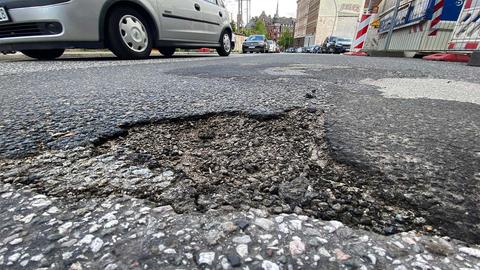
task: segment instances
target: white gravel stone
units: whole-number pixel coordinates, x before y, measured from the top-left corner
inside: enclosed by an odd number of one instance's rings
[[[329,257],[333,256],[323,247],[320,247],[322,248],[319,248],[318,253],[319,251],[319,254],[325,257]]]
[[[479,258],[480,258],[480,249],[469,248],[467,247],[462,247],[460,248],[459,249],[460,253],[461,252],[469,255],[472,256]]]
[[[58,230],[60,234],[66,234],[73,225],[73,223],[71,222],[67,222],[65,223],[58,228]]]
[[[107,228],[111,228],[117,225],[118,225],[119,221],[118,223],[118,220],[112,220],[110,221],[105,224],[104,223],[104,228],[109,229]]]
[[[45,207],[51,205],[52,202],[48,200],[42,199],[38,199],[34,201],[30,204],[34,207]]]
[[[20,257],[21,255],[20,253],[16,253],[8,257],[8,261],[12,262],[16,262]]]
[[[50,207],[47,211],[47,213],[52,214],[56,214],[60,212],[59,208],[58,208],[54,206],[52,207]]]
[[[305,243],[302,242],[300,238],[296,237],[294,237],[293,241],[290,242],[289,245],[290,252],[292,256],[300,255],[304,253],[306,249]]]
[[[256,218],[254,224],[262,228],[263,230],[270,231],[275,224],[274,223],[274,222],[268,219],[264,218]]]
[[[262,269],[265,270],[278,270],[280,269],[278,265],[270,261],[266,260],[262,262]]]
[[[251,237],[247,235],[243,235],[245,236],[234,237],[232,240],[234,243],[241,244],[247,244],[252,242]]]
[[[290,223],[291,228],[293,228],[293,229],[298,231],[302,230],[302,221],[300,220],[291,220]]]
[[[66,252],[62,254],[62,258],[63,260],[67,260],[71,258],[73,254],[71,253],[73,252]]]
[[[171,248],[164,250],[164,253],[167,254],[176,254],[177,253],[176,250],[175,250]]]
[[[333,227],[337,230],[340,228],[344,227],[344,224],[338,221],[329,221],[328,224]]]
[[[21,238],[17,238],[9,242],[10,245],[15,245],[19,244],[23,242],[23,239]]]
[[[249,246],[245,244],[241,244],[236,247],[236,249],[237,253],[243,258],[247,257],[249,253],[248,247]]]
[[[34,255],[36,256],[31,257],[31,261],[38,262],[40,262],[44,257],[44,255],[42,254],[37,254],[39,255]]]
[[[368,254],[367,256],[372,264],[374,265],[376,264],[377,260],[376,256],[373,254]]]
[[[288,234],[290,233],[290,231],[287,224],[283,223],[282,223],[278,226],[278,230],[283,233]]]
[[[97,224],[92,225],[89,229],[89,233],[93,233],[97,231],[101,228],[101,225]]]
[[[96,252],[100,251],[103,246],[104,243],[103,240],[97,237],[97,238],[94,239],[90,245],[90,247],[93,253],[98,253]]]
[[[95,236],[90,234],[87,235],[86,235],[79,241],[78,245],[90,245],[93,240]]]
[[[198,260],[198,264],[201,265],[207,265],[211,266],[212,265],[214,260],[215,260],[215,252],[203,252],[199,254]]]
[[[28,215],[21,219],[21,221],[27,224],[31,222],[32,220],[36,215],[35,213],[32,213]]]

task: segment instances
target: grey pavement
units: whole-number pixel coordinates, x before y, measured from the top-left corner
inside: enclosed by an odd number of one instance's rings
[[[3,184],[0,204],[2,224],[0,235],[9,241],[0,244],[0,266],[15,269],[42,267],[55,269],[108,268],[128,269],[148,265],[154,268],[177,268],[208,267],[230,269],[233,260],[240,260],[242,267],[253,269],[325,268],[430,269],[479,269],[480,217],[480,106],[478,102],[480,95],[480,69],[462,64],[429,62],[413,59],[370,58],[324,55],[235,55],[225,58],[203,55],[185,55],[169,59],[158,57],[141,61],[118,61],[108,57],[64,58],[56,61],[38,62],[20,58],[0,58],[0,178]],[[48,183],[47,175],[63,176],[89,166],[101,177],[124,165],[114,164],[116,155],[95,156],[96,146],[127,134],[129,127],[156,123],[165,119],[203,115],[210,113],[241,112],[249,114],[270,114],[294,108],[316,108],[325,112],[325,137],[329,153],[334,160],[371,176],[377,181],[360,185],[384,208],[402,209],[402,216],[393,214],[384,230],[368,232],[358,229],[355,220],[340,220],[348,225],[349,232],[341,232],[326,223],[299,213],[259,213],[254,209],[230,209],[227,216],[214,212],[165,215],[162,208],[157,216],[148,214],[151,208],[162,207],[139,196],[125,198],[117,194],[107,198],[74,199],[76,193],[84,192],[71,185],[70,192],[53,196],[41,188],[43,178]],[[238,228],[224,229],[230,222],[244,218],[254,227],[249,233],[256,244],[229,242]],[[295,224],[282,233],[283,217],[316,229],[317,243],[308,243],[313,237],[306,232],[295,235]],[[168,234],[182,232],[177,223],[190,218],[194,224],[188,223],[188,244],[173,241]],[[417,232],[406,232],[402,219],[410,219]],[[167,234],[167,242],[146,240],[153,235]],[[207,240],[195,239],[198,233],[195,223],[205,231]],[[123,206],[143,214],[131,220]],[[116,204],[115,217],[99,219]],[[102,223],[102,230],[88,230],[97,223]],[[257,232],[266,226],[275,233]],[[365,243],[355,249],[349,241]],[[195,219],[208,219],[203,227]],[[128,226],[146,217],[145,223]],[[244,254],[246,245],[254,255]],[[162,233],[163,222],[171,225]],[[122,249],[122,243],[136,250]],[[51,209],[52,199],[59,210]],[[213,224],[220,214],[223,221]],[[229,248],[236,256],[227,257]],[[179,250],[180,245],[192,250]],[[61,230],[58,235],[49,230]],[[44,209],[39,212],[31,207]]]

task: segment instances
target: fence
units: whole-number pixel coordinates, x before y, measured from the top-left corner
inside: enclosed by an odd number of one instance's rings
[[[364,43],[360,48],[365,51],[410,52],[421,54],[452,51],[469,52],[480,48],[480,0],[444,0],[407,0],[401,1],[394,5],[392,1],[384,0],[383,8],[379,8],[379,13],[372,16],[369,20],[370,24],[366,33],[362,31]],[[359,22],[359,27],[365,20],[365,14]]]

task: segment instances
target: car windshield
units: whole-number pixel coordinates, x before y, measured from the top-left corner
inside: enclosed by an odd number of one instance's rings
[[[251,36],[246,40],[251,41],[262,41],[264,39],[263,36]]]

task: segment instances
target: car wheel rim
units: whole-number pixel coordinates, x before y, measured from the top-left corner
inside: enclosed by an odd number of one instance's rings
[[[149,40],[147,31],[144,25],[140,20],[135,17],[131,15],[126,15],[121,18],[119,25],[120,34],[124,43],[127,47],[133,51],[141,53],[147,50]]]
[[[223,37],[223,45],[224,49],[226,52],[230,52],[231,48],[231,43],[230,36],[227,34],[226,33]]]

